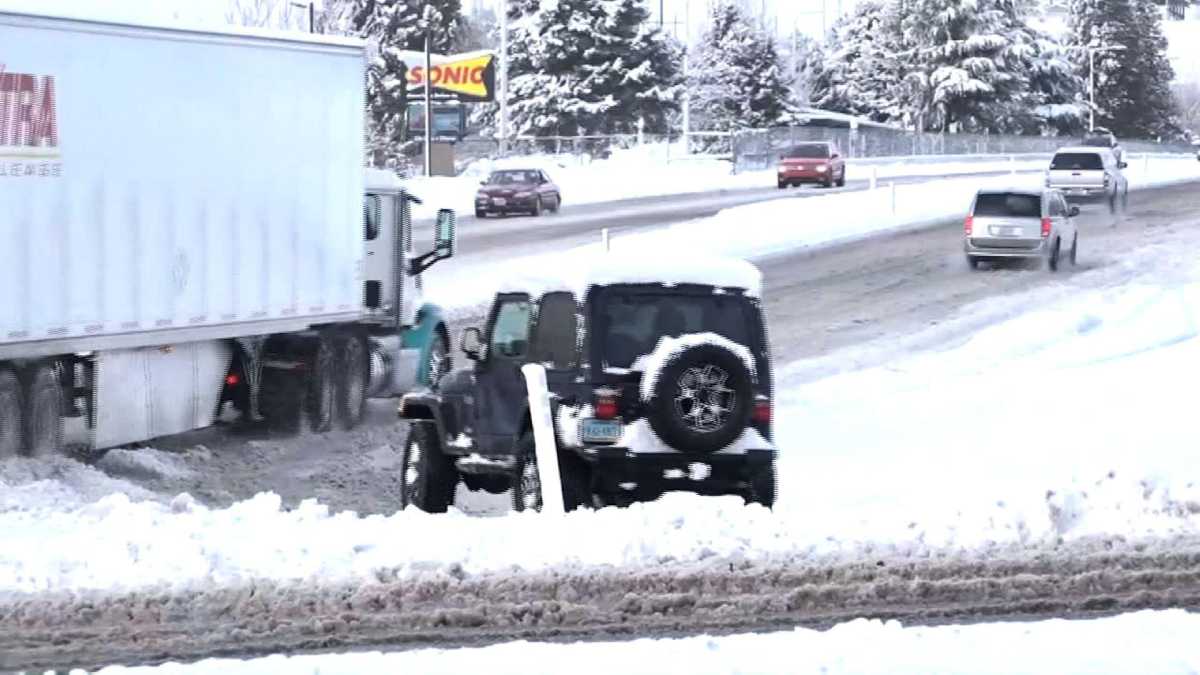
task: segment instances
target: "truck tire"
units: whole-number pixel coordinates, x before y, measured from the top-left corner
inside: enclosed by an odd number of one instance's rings
[[[426,513],[445,513],[454,500],[458,477],[453,461],[442,450],[434,425],[429,422],[415,421],[411,423],[402,454],[401,493],[400,497],[401,509],[411,505]]]
[[[337,397],[337,361],[333,339],[327,335],[322,335],[318,340],[317,346],[310,358],[309,363],[304,412],[308,428],[312,433],[321,433],[329,431],[332,427]]]
[[[56,367],[51,364],[43,364],[34,368],[29,377],[24,399],[26,404],[24,437],[26,454],[35,457],[43,457],[61,454],[63,450],[63,388]]]
[[[668,358],[658,377],[646,408],[646,416],[653,430],[665,443],[683,452],[710,453],[728,446],[742,434],[749,424],[754,393],[751,372],[740,357],[727,348],[714,344],[702,344],[689,347]]]
[[[23,391],[19,380],[13,370],[6,368],[0,368],[0,460],[16,456],[23,450],[24,416]]]
[[[341,427],[347,430],[353,429],[360,424],[365,414],[367,396],[369,357],[365,340],[361,335],[349,334],[339,340],[338,348],[339,364],[337,370],[337,411]]]
[[[543,495],[537,464],[536,449],[533,431],[526,431],[521,437],[518,444],[519,453],[516,465],[512,491],[513,508],[517,513],[529,510],[540,512],[543,506]],[[559,468],[565,510],[569,512],[592,504],[592,496],[588,466],[583,461],[569,453],[559,452]]]

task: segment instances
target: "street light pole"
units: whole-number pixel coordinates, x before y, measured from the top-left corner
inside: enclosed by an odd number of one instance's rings
[[[500,99],[499,142],[499,150],[501,157],[506,156],[508,127],[508,48],[507,13],[508,0],[500,0],[500,61],[499,65],[500,75],[499,95]]]
[[[432,106],[432,82],[431,59],[431,26],[427,25],[425,33],[425,68],[424,72],[425,88],[425,112],[424,167],[426,177],[432,176],[432,160],[431,156],[433,131]]]

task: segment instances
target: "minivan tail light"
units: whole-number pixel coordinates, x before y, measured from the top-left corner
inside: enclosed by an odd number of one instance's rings
[[[618,414],[618,403],[617,392],[610,390],[596,390],[593,405],[594,416],[596,419],[607,420],[615,419]]]
[[[766,398],[760,397],[755,401],[752,413],[752,421],[758,424],[769,424],[771,421],[771,401]]]
[[[968,215],[964,222],[964,233],[969,236],[972,232],[973,226],[973,216]]]
[[[1041,236],[1045,238],[1050,236],[1052,225],[1052,220],[1048,217],[1043,217],[1041,220]]]

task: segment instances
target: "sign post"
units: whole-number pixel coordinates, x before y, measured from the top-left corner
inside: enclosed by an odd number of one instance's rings
[[[427,28],[425,35],[425,50],[424,54],[425,60],[425,128],[424,151],[424,165],[426,177],[432,177],[432,144],[433,130],[432,107],[432,96],[433,78],[428,75],[432,72],[431,63],[431,31]]]

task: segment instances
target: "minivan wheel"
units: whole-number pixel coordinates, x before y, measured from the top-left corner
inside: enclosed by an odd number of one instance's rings
[[[1049,270],[1053,272],[1058,270],[1060,255],[1060,247],[1061,239],[1056,238],[1052,246],[1051,252],[1047,261]]]
[[[1077,265],[1077,234],[1075,234],[1073,238],[1072,245],[1070,253],[1070,262],[1072,266]]]
[[[978,258],[973,256],[966,256],[966,261],[969,269],[974,270],[978,270],[982,261]]]

